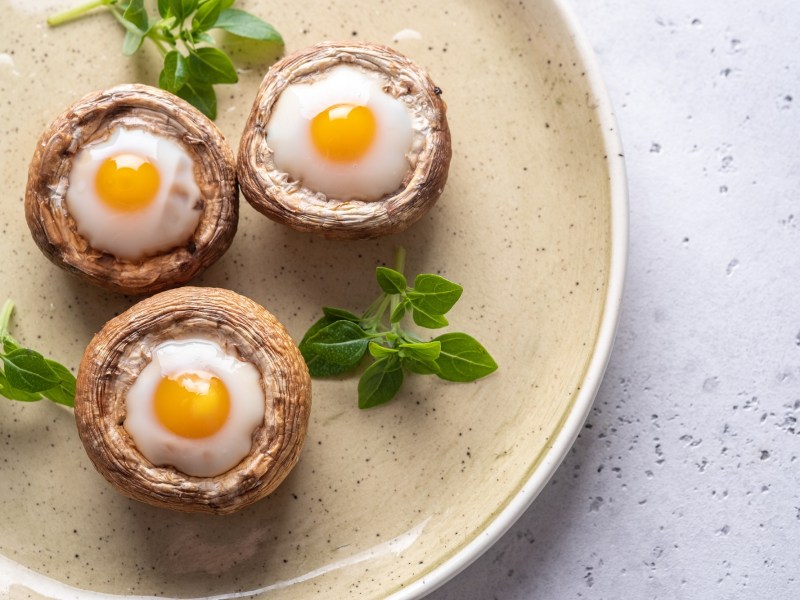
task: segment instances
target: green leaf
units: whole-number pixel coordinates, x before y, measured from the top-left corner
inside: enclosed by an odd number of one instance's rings
[[[250,39],[283,43],[281,35],[270,25],[257,17],[242,10],[231,8],[227,8],[222,10],[213,28],[222,29],[239,36]]]
[[[235,0],[222,0],[221,2],[221,6],[223,10],[230,8],[233,4],[234,4]]]
[[[158,12],[161,17],[165,19],[169,17],[171,13],[170,10],[170,4],[171,4],[170,0],[158,0],[157,4]]]
[[[425,361],[436,361],[440,355],[441,349],[441,343],[437,341],[429,341],[431,342],[408,343],[401,343],[398,347],[402,356],[410,357]]]
[[[327,377],[337,375],[350,369],[350,367],[343,366],[326,360],[319,356],[310,346],[309,341],[320,331],[338,320],[325,315],[312,325],[306,333],[300,343],[299,348],[304,359],[309,369],[309,372],[312,377]]]
[[[41,400],[42,398],[41,394],[25,392],[18,390],[9,383],[2,371],[0,371],[0,395],[1,395],[11,400],[27,402],[32,402]]]
[[[20,348],[2,357],[5,375],[8,382],[11,386],[22,392],[35,393],[49,389],[59,383],[59,378],[41,354],[28,349]]]
[[[439,374],[441,370],[437,363],[435,361],[427,360],[420,360],[414,357],[408,356],[401,357],[401,365],[413,373],[422,375]]]
[[[72,408],[74,408],[74,392],[70,393],[62,384],[48,390],[43,391],[42,395],[53,402]]]
[[[376,277],[379,285],[384,292],[388,294],[400,294],[405,292],[407,288],[407,281],[404,275],[396,270],[385,267],[378,267],[376,270]]]
[[[144,36],[142,33],[138,33],[128,30],[124,35],[122,51],[124,55],[131,56],[140,49],[144,40]]]
[[[75,394],[76,388],[76,381],[74,376],[68,368],[52,360],[44,359],[59,379],[59,384],[50,389],[43,391],[42,394],[52,401],[70,407],[74,407]]]
[[[6,354],[7,354],[12,352],[20,347],[13,338],[7,335],[2,339],[3,349]]]
[[[181,22],[193,12],[197,8],[198,0],[169,0],[169,3],[171,14],[176,17],[177,21]]]
[[[420,274],[415,278],[413,290],[408,292],[408,296],[416,308],[433,315],[444,315],[454,306],[461,296],[463,291],[462,287],[442,277],[432,274]]]
[[[323,307],[323,313],[327,316],[337,320],[343,320],[350,321],[356,323],[360,323],[361,318],[349,311],[342,309],[330,307]]]
[[[485,348],[476,340],[467,334],[454,332],[439,336],[433,340],[441,342],[441,351],[437,363],[441,370],[439,377],[448,381],[465,382],[470,382],[485,376],[493,372],[499,367]]]
[[[367,350],[369,338],[362,328],[350,321],[339,320],[319,331],[313,338],[309,339],[308,343],[313,351],[324,360],[350,368],[357,365]]]
[[[399,353],[399,350],[395,348],[390,348],[374,342],[369,342],[369,351],[372,356],[377,359],[387,358],[388,357]]]
[[[188,80],[188,66],[184,57],[180,52],[174,50],[167,53],[164,59],[164,65],[159,77],[159,87],[172,93],[177,92]]]
[[[359,408],[364,409],[373,407],[388,402],[396,395],[403,383],[403,372],[398,358],[393,356],[376,361],[368,367],[360,379],[358,384]]]
[[[60,382],[64,384],[74,393],[76,385],[76,378],[67,367],[53,360],[45,358],[44,360],[58,378]]]
[[[189,71],[193,80],[207,84],[226,83],[234,83],[238,81],[238,76],[234,66],[229,57],[219,49],[211,47],[203,47],[190,52],[189,57]]]
[[[215,119],[217,114],[217,107],[216,94],[212,86],[208,84],[196,82],[190,78],[180,89],[174,93],[191,104],[210,119]]]
[[[390,322],[394,324],[400,322],[405,315],[408,304],[407,300],[403,300],[393,309],[390,315]]]
[[[121,17],[132,24],[143,33],[149,29],[149,19],[144,4],[144,0],[131,0]]]
[[[194,43],[200,43],[215,44],[216,40],[212,36],[205,32],[199,32],[197,33],[193,33],[192,36]]]
[[[414,301],[409,296],[409,301],[412,307],[412,317],[415,323],[420,326],[431,329],[435,329],[447,326],[449,321],[444,316],[436,314],[429,313],[415,305]]]
[[[208,0],[205,2],[201,3],[192,20],[192,29],[193,33],[205,32],[214,26],[220,14],[222,8],[221,4],[221,0]]]

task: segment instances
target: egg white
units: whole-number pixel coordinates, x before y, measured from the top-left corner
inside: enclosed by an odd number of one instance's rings
[[[65,195],[67,210],[75,221],[78,233],[86,239],[93,248],[109,253],[120,259],[136,260],[186,244],[198,225],[202,214],[201,193],[194,178],[192,159],[176,141],[143,130],[119,128],[114,130],[107,140],[85,146],[76,154],[69,176],[69,184]],[[159,187],[154,201],[143,209],[135,212],[118,212],[106,205],[95,192],[95,180],[98,170],[105,160],[121,154],[133,154],[150,160],[159,173]]]
[[[309,189],[339,200],[377,200],[398,189],[412,166],[408,157],[414,137],[411,117],[404,103],[383,91],[383,83],[378,74],[346,65],[341,65],[328,70],[324,76],[309,83],[290,84],[278,97],[267,127],[266,145],[272,150],[275,166]],[[317,150],[310,134],[310,123],[316,115],[334,105],[343,103],[366,106],[372,111],[376,121],[376,136],[366,154],[354,162],[339,162],[326,159]]]
[[[253,431],[265,421],[265,397],[257,367],[229,355],[215,342],[196,338],[164,342],[153,349],[151,362],[143,369],[127,393],[125,427],[140,453],[156,466],[172,466],[188,475],[200,477],[210,477],[222,474],[235,466],[250,453]],[[163,426],[157,417],[154,406],[155,390],[165,376],[175,376],[188,371],[207,372],[221,380],[227,389],[230,399],[230,410],[227,420],[220,430],[208,437],[192,439],[179,436]]]

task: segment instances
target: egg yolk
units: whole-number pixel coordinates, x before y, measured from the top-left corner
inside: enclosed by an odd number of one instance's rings
[[[311,137],[316,148],[323,157],[333,161],[348,162],[361,158],[368,150],[375,136],[376,130],[376,120],[371,110],[365,106],[346,104],[336,104],[317,114],[311,121]]]
[[[134,212],[144,209],[152,203],[156,196],[160,183],[159,173],[157,169],[148,159],[130,154],[122,154],[107,159],[102,163],[96,174],[95,183],[96,192],[102,202],[112,209],[124,212]]]
[[[154,396],[154,406],[156,415],[161,424],[174,433],[182,437],[195,439],[207,437],[219,431],[226,422],[230,409],[230,400],[227,388],[219,378],[207,374],[187,372],[174,377],[163,377],[157,387]]]

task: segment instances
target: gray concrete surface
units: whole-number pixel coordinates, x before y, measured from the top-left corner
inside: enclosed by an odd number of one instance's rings
[[[619,120],[629,171],[631,234],[629,269],[618,338],[604,382],[579,440],[546,489],[511,530],[477,562],[430,596],[432,600],[494,599],[800,599],[800,359],[800,3],[789,0],[661,0],[568,0],[597,54]]]

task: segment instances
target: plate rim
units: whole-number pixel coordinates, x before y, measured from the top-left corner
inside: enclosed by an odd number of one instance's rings
[[[579,389],[566,416],[561,422],[548,448],[538,457],[530,475],[517,492],[474,538],[451,556],[411,583],[388,596],[388,600],[417,600],[431,593],[459,574],[486,552],[505,534],[530,506],[552,477],[576,440],[591,410],[609,361],[619,321],[629,250],[629,203],[626,171],[623,148],[613,107],[594,51],[573,10],[566,0],[549,0],[570,33],[577,53],[585,66],[585,75],[596,104],[595,110],[601,131],[608,169],[611,213],[608,286],[604,300],[600,324],[593,351]]]

